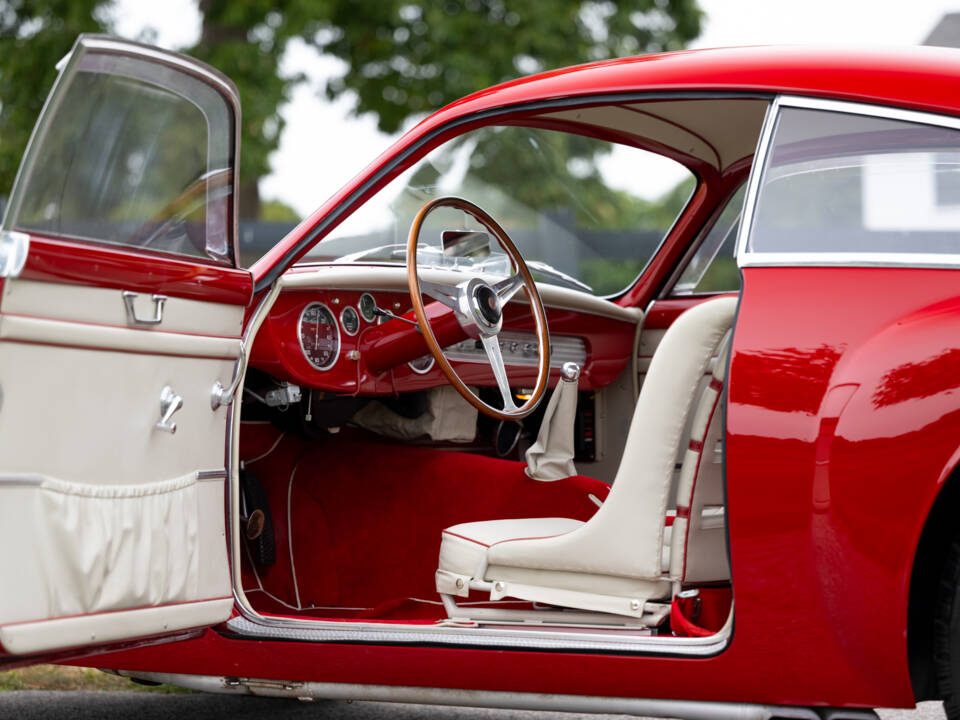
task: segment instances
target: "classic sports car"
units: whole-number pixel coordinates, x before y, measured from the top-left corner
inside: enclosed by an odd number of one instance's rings
[[[694,718],[873,718],[873,709],[943,698],[950,718],[960,718],[960,392],[960,99],[960,53],[934,49],[864,52],[753,48],[676,53],[593,64],[511,82],[461,100],[423,121],[248,269],[239,268],[236,197],[240,105],[230,80],[189,58],[110,38],[82,36],[64,63],[23,160],[0,233],[0,578],[0,666],[54,660],[105,668],[139,679],[223,692],[631,713]],[[631,192],[631,179],[677,178],[675,214]]]

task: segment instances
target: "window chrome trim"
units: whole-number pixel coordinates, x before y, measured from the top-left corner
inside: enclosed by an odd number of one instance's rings
[[[781,108],[800,108],[871,117],[960,130],[960,118],[928,112],[909,110],[880,105],[787,95],[778,95],[769,106],[748,182],[743,214],[737,242],[736,256],[738,267],[782,266],[806,266],[821,267],[828,266],[867,267],[939,267],[960,268],[960,254],[840,252],[836,253],[810,252],[793,253],[748,251],[747,243],[754,226],[756,203]]]

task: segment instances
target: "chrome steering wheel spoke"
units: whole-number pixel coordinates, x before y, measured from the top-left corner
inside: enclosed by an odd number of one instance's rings
[[[459,289],[455,286],[419,279],[419,285],[422,293],[438,301],[444,305],[454,310],[458,309]]]
[[[480,339],[494,375],[504,403],[503,411],[512,411],[517,409],[512,395],[499,342],[499,336],[495,335],[482,335]]]
[[[519,272],[493,284],[492,287],[500,300],[501,304],[507,303],[524,285],[523,277]]]

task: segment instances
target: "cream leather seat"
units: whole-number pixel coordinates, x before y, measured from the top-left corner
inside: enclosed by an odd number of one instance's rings
[[[682,443],[688,443],[688,418],[696,407],[692,433],[701,432],[698,445],[702,450],[719,392],[716,380],[707,388],[715,393],[710,398],[698,392],[705,373],[732,326],[738,299],[723,297],[700,303],[681,315],[668,330],[654,355],[636,406],[621,463],[608,498],[591,519],[585,523],[565,518],[509,519],[467,523],[447,528],[442,534],[436,584],[449,613],[462,617],[472,614],[455,606],[454,597],[466,597],[471,590],[490,592],[491,601],[507,597],[597,613],[626,616],[651,625],[666,616],[668,605],[655,602],[669,598],[681,579],[673,570],[687,545],[687,517],[678,517],[673,528],[664,527],[676,459]],[[687,453],[682,466],[695,465],[694,469],[681,469],[681,494],[689,489],[684,507],[689,508],[693,497],[692,480],[699,474],[700,455]],[[682,477],[692,478],[684,487]]]

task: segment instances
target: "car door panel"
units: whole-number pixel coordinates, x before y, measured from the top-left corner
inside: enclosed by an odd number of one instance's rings
[[[248,273],[227,265],[223,256],[200,257],[213,237],[222,252],[235,214],[232,188],[210,182],[206,172],[183,193],[175,183],[167,194],[193,198],[199,183],[202,206],[190,216],[165,215],[170,204],[161,196],[170,171],[130,140],[139,127],[109,124],[115,135],[90,138],[126,156],[104,179],[136,165],[136,183],[87,191],[73,187],[65,191],[93,204],[111,201],[106,214],[57,196],[42,204],[32,198],[32,180],[52,173],[29,163],[66,152],[65,147],[42,148],[44,140],[74,133],[56,113],[76,77],[95,88],[97,73],[107,73],[113,98],[126,81],[169,104],[182,101],[192,114],[199,86],[209,112],[211,87],[197,81],[203,71],[139,46],[96,38],[82,38],[67,61],[38,126],[18,178],[3,232],[20,234],[29,248],[23,268],[3,282],[0,320],[0,544],[16,550],[0,556],[0,645],[8,654],[38,657],[65,649],[159,636],[224,621],[232,610],[225,521],[228,408],[211,404],[214,383],[229,385],[242,349],[241,330],[253,283]],[[172,251],[158,252],[138,239],[159,226]],[[220,112],[216,117],[232,116],[231,127],[201,128],[212,137],[235,132],[236,113]],[[178,149],[146,139],[147,146],[158,157]],[[112,154],[85,151],[90,158],[112,163]],[[135,208],[150,191],[158,195],[145,210]],[[16,214],[31,205],[46,209],[43,215]],[[232,166],[216,170],[219,177],[232,177]],[[84,170],[71,170],[73,182],[84,179]]]

